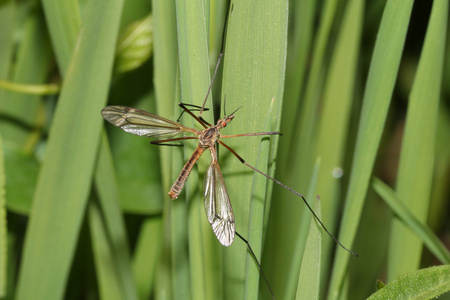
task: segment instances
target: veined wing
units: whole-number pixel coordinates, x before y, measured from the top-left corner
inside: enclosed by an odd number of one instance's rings
[[[235,233],[235,220],[228,193],[226,189],[225,183],[220,171],[220,168],[215,157],[215,150],[213,156],[213,160],[206,173],[204,179],[204,204],[207,217],[216,236],[223,246],[227,246],[231,245],[234,239]]]
[[[189,132],[196,133],[196,130],[164,118],[142,110],[125,106],[106,106],[101,113],[105,120],[127,132],[140,136],[162,138],[171,137],[183,132]]]

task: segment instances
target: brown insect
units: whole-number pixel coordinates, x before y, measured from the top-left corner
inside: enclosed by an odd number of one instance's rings
[[[279,132],[265,132],[234,135],[221,135],[219,131],[232,121],[237,110],[220,120],[213,126],[201,118],[195,116],[182,102],[180,106],[200,123],[205,129],[197,130],[153,114],[134,108],[123,106],[107,106],[102,111],[102,116],[109,122],[125,131],[136,135],[160,139],[150,143],[155,144],[190,139],[198,139],[198,144],[194,152],[183,168],[180,174],[172,186],[168,194],[172,199],[176,199],[179,195],[193,167],[205,150],[209,150],[211,154],[211,163],[205,174],[204,183],[204,207],[209,222],[218,240],[225,246],[231,245],[235,236],[235,220],[230,200],[218,161],[215,146],[217,142],[227,148],[243,163],[269,178],[271,177],[257,170],[248,164],[233,150],[220,139],[225,138],[264,135],[279,135]],[[196,136],[185,136],[177,138],[170,138],[182,133],[191,133]]]

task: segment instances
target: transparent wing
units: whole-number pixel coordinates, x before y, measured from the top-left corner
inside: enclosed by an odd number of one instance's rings
[[[183,132],[191,132],[195,134],[196,130],[184,126],[180,124],[145,111],[134,108],[123,106],[106,106],[101,113],[105,120],[127,132],[140,136],[160,138],[164,138],[171,137]]]
[[[228,193],[227,192],[224,180],[221,174],[219,166],[216,159],[213,160],[207,171],[204,180],[204,204],[207,217],[216,236],[223,246],[227,246],[231,245],[234,239],[235,233],[235,220]]]

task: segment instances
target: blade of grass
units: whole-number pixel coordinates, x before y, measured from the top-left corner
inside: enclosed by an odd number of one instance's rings
[[[443,263],[450,264],[450,253],[444,244],[440,240],[433,231],[414,215],[410,208],[401,199],[399,194],[394,191],[379,179],[374,177],[372,185],[374,189],[378,193],[394,212],[398,217],[400,222],[406,226],[409,232],[413,234],[423,242],[432,253]]]
[[[273,121],[276,125],[272,130],[278,129],[281,109],[284,81],[286,52],[288,10],[288,1],[259,1],[257,2],[234,2],[229,16],[224,59],[224,70],[222,88],[222,99],[226,98],[227,112],[244,105],[242,109],[238,111],[232,124],[224,130],[223,134],[259,132],[264,131],[263,121],[274,98]],[[251,199],[253,176],[262,176],[243,166],[229,152],[220,150],[220,162],[234,211],[236,222],[236,230],[246,238],[258,235],[263,235],[265,221],[258,224],[252,224],[250,233],[249,226],[250,207],[260,207],[264,198]],[[245,261],[247,253],[246,244],[236,240],[230,247],[224,250],[225,299],[243,299],[247,288],[245,283],[247,274]],[[260,137],[234,138],[226,142],[251,165],[255,164],[260,144],[262,140]],[[257,257],[262,254],[257,240],[254,246],[251,237],[249,241]],[[266,191],[266,186],[260,184],[254,189]],[[268,295],[266,286],[261,293]],[[254,276],[255,271],[251,271],[248,276]],[[254,290],[255,285],[247,287]],[[255,211],[251,213],[257,214],[262,212]],[[251,204],[249,198],[256,203]]]
[[[13,52],[14,41],[13,38],[14,29],[15,11],[15,2],[11,0],[3,1],[0,7],[0,41],[2,41],[0,44],[0,79],[7,79],[9,69],[10,69],[11,60],[11,56]],[[0,99],[4,92],[0,90]]]
[[[89,220],[92,226],[91,228],[96,268],[100,282],[102,278],[107,278],[112,275],[114,280],[100,283],[100,292],[107,293],[111,294],[111,291],[118,290],[115,296],[124,299],[137,299],[136,289],[132,275],[129,248],[124,221],[120,211],[119,194],[112,164],[112,158],[105,133],[103,132],[99,153],[103,154],[98,158],[95,176],[95,182],[98,193],[99,201],[90,205]],[[109,263],[104,262],[109,258]],[[108,295],[105,299],[111,299]]]
[[[434,167],[436,130],[442,78],[443,74],[444,53],[448,14],[448,0],[438,0],[433,2],[433,6],[423,47],[416,75],[414,81],[409,101],[399,165],[396,189],[401,200],[410,208],[412,213],[422,222],[426,221],[430,201]],[[401,274],[415,270],[420,266],[422,247],[422,242],[399,222],[394,220],[392,225],[388,259],[389,263],[388,270],[388,279],[393,279]]]
[[[311,145],[313,141],[313,135],[315,131],[316,113],[319,103],[318,98],[322,89],[321,84],[324,70],[326,49],[329,42],[333,21],[335,17],[338,1],[336,0],[329,0],[325,2],[325,6],[322,11],[316,42],[312,50],[314,54],[311,65],[311,72],[308,77],[308,82],[305,91],[305,95],[296,129],[300,131],[291,147],[288,156],[294,159],[296,165],[301,165],[303,170],[299,172],[291,168],[287,171],[294,171],[293,175],[297,175],[297,179],[301,188],[305,188],[308,186],[313,166],[315,160],[311,159],[313,150],[309,147],[304,147],[304,145]]]
[[[307,240],[311,232],[312,224],[311,218],[313,217],[309,209],[304,209],[301,213],[300,220],[301,220],[300,224],[301,230],[299,230],[299,236],[295,239],[296,241],[294,252],[296,255],[293,256],[291,266],[288,271],[285,295],[288,299],[293,299],[300,296],[300,291],[299,286],[300,282],[299,275],[302,272],[303,264],[311,265],[315,262],[306,261],[305,252],[305,248],[307,245]],[[317,180],[321,165],[321,159],[317,159],[312,176],[307,196],[307,200],[310,207],[313,207],[313,201],[317,185]],[[306,234],[303,234],[304,228],[308,230]],[[310,259],[315,260],[313,255],[307,258]],[[302,276],[308,276],[305,272]],[[316,199],[316,206],[319,202]],[[311,290],[305,293],[311,293]],[[311,274],[313,277],[315,274]]]
[[[6,297],[7,281],[7,266],[8,268],[7,260],[7,231],[6,210],[5,187],[5,172],[4,163],[3,144],[2,137],[0,134],[0,297],[2,298]]]
[[[274,183],[265,177],[258,174],[254,174],[252,184],[252,191],[250,205],[248,240],[252,241],[251,244],[252,250],[257,253],[262,253],[262,249],[265,238],[265,230],[270,207],[270,192]],[[275,161],[277,137],[267,138],[261,139],[258,151],[255,166],[258,170],[273,176],[275,166],[270,163]],[[268,294],[264,278],[260,279],[261,273],[251,255],[247,255],[246,264],[246,282],[245,299],[254,299],[258,298],[260,282],[262,280],[262,292]],[[263,129],[269,132],[277,128],[276,103],[274,99],[272,99]],[[260,264],[261,262],[261,254],[257,257]]]
[[[280,141],[280,158],[279,164],[285,164],[291,149],[291,145],[296,137],[295,127],[298,121],[298,115],[302,101],[300,101],[304,85],[310,49],[314,30],[313,29],[316,6],[316,1],[306,0],[308,1],[295,1],[290,3],[289,40],[287,51],[286,83],[284,96],[285,96],[282,114],[283,116],[281,126],[284,136]]]
[[[315,157],[321,157],[321,166],[319,174],[316,193],[320,195],[322,202],[322,220],[330,232],[336,234],[335,225],[341,211],[342,200],[340,192],[342,188],[343,180],[341,175],[335,173],[340,171],[344,172],[344,156],[347,145],[348,129],[352,107],[355,99],[354,90],[356,84],[358,56],[364,17],[364,1],[355,0],[347,3],[336,43],[334,47],[329,69],[325,84],[321,114],[317,129]],[[323,248],[323,254],[324,258],[332,257],[331,252],[335,245],[332,239],[325,237]],[[331,259],[324,259],[322,266],[322,279],[329,278]]]
[[[322,229],[316,219],[312,218],[304,252],[303,259],[298,281],[296,299],[319,299],[320,283],[321,256],[322,244]],[[321,218],[321,209],[320,200],[317,198],[314,210],[318,218]]]
[[[122,289],[118,278],[117,277],[118,274],[114,268],[114,254],[110,252],[112,251],[108,244],[108,239],[103,222],[103,217],[98,204],[91,200],[88,206],[88,215],[90,231],[93,242],[93,252],[95,264],[96,276],[99,287],[99,294],[102,299],[124,299],[125,295]]]
[[[293,187],[300,192],[307,191],[314,163],[317,157],[312,155],[314,150],[313,145],[317,112],[325,68],[325,56],[327,47],[329,43],[330,35],[338,1],[334,0],[324,1],[324,6],[318,11],[319,17],[317,33],[310,26],[304,29],[306,44],[301,50],[310,52],[297,54],[305,56],[305,62],[300,61],[299,67],[303,67],[302,74],[294,75],[295,83],[301,85],[298,91],[295,87],[288,90],[291,94],[285,94],[286,98],[293,98],[286,106],[285,110],[290,110],[285,121],[283,116],[282,130],[287,132],[287,138],[291,141],[284,141],[281,146],[280,166],[277,176],[287,185]],[[302,230],[297,210],[293,210],[290,202],[284,203],[280,201],[280,207],[274,209],[273,223],[275,228],[273,232],[277,239],[274,243],[284,245],[280,250],[270,254],[279,258],[274,273],[279,274],[285,274],[285,270],[289,269],[292,257],[297,254],[291,252],[297,242],[291,237],[298,236],[298,230]],[[281,293],[280,297],[284,298],[285,285],[288,280],[283,276],[276,276],[274,285]],[[314,15],[315,3],[305,3],[304,6]],[[301,15],[296,17],[298,21],[301,17],[310,18],[314,17]],[[309,40],[310,36],[315,37],[311,46]],[[276,198],[281,198],[282,194],[277,193]],[[300,211],[307,208],[300,206]],[[282,222],[282,220],[290,220],[290,222]],[[296,114],[295,118],[290,114]],[[281,236],[279,232],[285,233]],[[309,21],[314,22],[314,19]],[[295,81],[302,80],[302,82]]]
[[[52,37],[53,45],[57,59],[59,70],[63,77],[65,76],[70,63],[73,50],[75,48],[81,24],[81,15],[78,1],[74,0],[63,1],[53,0],[46,0],[42,1],[46,16],[51,37]]]
[[[175,2],[163,0],[152,0],[152,11],[154,26],[154,71],[153,78],[155,89],[157,111],[159,115],[170,118],[174,115],[174,107],[179,96],[179,81],[177,75],[178,65],[178,61]],[[162,225],[162,244],[161,259],[157,269],[155,281],[155,297],[160,298],[164,297],[171,298],[170,287],[170,246],[166,234],[168,231],[168,208],[171,204],[169,199],[164,199]],[[171,147],[160,147],[162,185],[164,193],[168,191],[172,183],[173,178],[172,173],[172,151]]]
[[[182,1],[176,1],[177,15],[177,32],[179,52],[181,96],[182,103],[201,104],[204,99],[210,83],[208,50],[209,42],[209,2],[202,0],[188,2]],[[181,197],[173,203],[172,208],[179,210],[178,215],[182,214],[187,225],[178,217],[172,221],[172,227],[175,231],[178,226],[181,235],[185,233],[185,241],[189,240],[189,261],[182,264],[190,266],[189,273],[185,274],[186,278],[181,279],[188,284],[185,290],[190,290],[192,299],[206,299],[206,288],[208,281],[213,280],[210,284],[214,282],[214,276],[208,276],[204,258],[204,250],[201,217],[202,212],[199,189],[198,173],[195,168],[191,173],[182,194],[186,195],[186,200]],[[180,272],[181,261],[179,257],[179,250],[187,248],[180,245],[174,245],[173,259],[175,263],[179,261],[178,266],[174,266],[173,272]],[[186,142],[184,146],[184,162],[191,156],[195,148],[195,143]],[[195,120],[186,115],[182,123],[191,127],[197,127]],[[174,282],[173,287],[174,292],[181,293],[178,298],[185,296],[185,292],[181,290],[178,283]],[[184,163],[177,165],[177,175],[181,170]]]
[[[157,268],[157,264],[161,255],[161,246],[159,241],[161,240],[161,231],[162,219],[160,216],[156,217],[151,216],[146,220],[142,226],[138,241],[137,242],[133,259],[133,271],[138,293],[139,299],[149,299],[155,287],[155,280]]]
[[[105,2],[94,1],[88,3],[84,11],[86,15],[84,29],[81,33],[78,46],[72,58],[52,125],[50,130],[48,144],[46,148],[46,160],[40,173],[38,184],[35,194],[31,217],[29,222],[23,257],[19,278],[17,299],[61,299],[64,294],[64,289],[72,259],[79,230],[90,188],[102,121],[98,114],[106,101],[113,61],[113,55],[122,3],[121,1]],[[46,243],[41,241],[45,235]]]
[[[13,70],[8,71],[12,74],[12,81],[23,84],[40,84],[45,82],[50,68],[51,53],[50,48],[50,42],[46,33],[46,24],[40,9],[37,6],[28,16],[24,21],[23,34],[16,54],[16,60],[13,66]],[[0,98],[0,110],[4,117],[1,121],[2,134],[5,141],[12,142],[18,145],[17,149],[22,149],[25,153],[30,154],[36,142],[34,134],[43,130],[39,127],[38,120],[42,107],[41,96],[22,93],[3,92],[3,98]],[[17,124],[22,124],[22,126],[17,126]],[[29,129],[34,128],[34,132]]]
[[[389,105],[396,78],[412,7],[412,1],[389,1],[386,5],[380,27],[366,85],[354,157],[350,177],[350,181],[345,203],[342,226],[338,237],[345,246],[351,247],[355,236],[375,159],[384,126]],[[347,252],[337,249],[331,280],[329,299],[338,299],[343,281],[346,276],[345,272],[350,256]]]

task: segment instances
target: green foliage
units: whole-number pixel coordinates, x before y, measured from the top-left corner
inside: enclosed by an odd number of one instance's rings
[[[248,240],[277,299],[329,299],[400,298],[427,299],[449,291],[448,265],[430,268],[435,263],[449,264],[450,254],[440,239],[448,234],[448,216],[450,164],[450,118],[449,99],[450,49],[447,0],[415,3],[409,0],[375,1],[342,0],[314,1],[231,1],[223,59],[203,116],[209,122],[240,107],[232,123],[222,131],[223,135],[280,130],[284,136],[222,138],[248,163],[303,194],[330,231],[347,247],[360,254],[357,259],[340,247],[318,226],[301,199],[239,162],[225,147],[219,147],[219,161],[235,214],[237,231]],[[147,139],[130,135],[104,124],[99,111],[108,103],[137,107],[176,121],[181,112],[178,103],[203,104],[222,44],[222,31],[229,4],[223,0],[166,1],[162,0],[144,1],[5,1],[0,2],[0,297],[7,299],[162,299],[271,299],[270,292],[245,243],[237,238],[229,248],[220,245],[206,220],[202,201],[203,175],[211,160],[207,151],[198,162],[178,199],[170,201],[167,192],[197,144],[187,140],[184,147],[154,147]],[[190,127],[201,128],[185,113],[180,121]],[[388,283],[375,293],[376,280]]]

